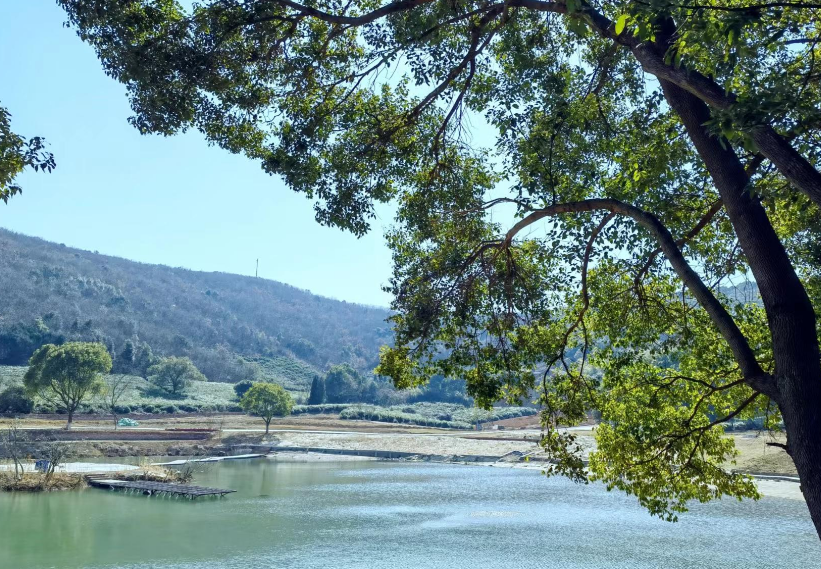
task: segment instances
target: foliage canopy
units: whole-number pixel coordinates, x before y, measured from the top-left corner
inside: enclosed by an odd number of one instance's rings
[[[148,379],[158,387],[167,391],[173,395],[177,395],[181,394],[190,386],[193,381],[207,381],[206,377],[200,372],[189,358],[185,357],[168,357],[163,359],[148,369]]]
[[[10,197],[22,192],[21,187],[14,180],[25,168],[30,167],[37,171],[46,171],[50,173],[57,165],[52,154],[45,150],[45,140],[39,136],[28,139],[15,133],[11,129],[11,115],[5,107],[0,106],[0,200],[7,204]]]
[[[248,412],[261,417],[265,423],[266,427],[266,435],[269,431],[269,426],[273,417],[283,417],[289,415],[293,408],[294,403],[289,393],[281,385],[270,383],[256,383],[247,391],[240,401],[240,406]]]
[[[127,85],[137,129],[169,135],[195,127],[213,143],[261,162],[263,168],[316,201],[316,220],[360,234],[368,230],[376,203],[394,200],[399,205],[389,241],[394,253],[395,346],[383,352],[379,371],[404,388],[418,385],[434,374],[467,378],[468,393],[481,405],[538,397],[544,408],[545,447],[561,460],[555,470],[580,480],[598,479],[635,495],[652,512],[671,520],[692,499],[757,495],[750,479],[724,470],[734,451],[720,424],[732,418],[764,416],[770,428],[783,421],[816,527],[821,531],[821,424],[821,370],[815,309],[821,306],[821,216],[821,104],[819,10],[818,4],[725,0],[694,4],[668,1],[507,0],[503,2],[428,0],[367,1],[211,0],[187,8],[175,1],[60,0],[81,37],[95,47],[107,73]],[[581,420],[588,409],[600,409],[604,420],[587,473],[573,436],[554,427]],[[722,287],[740,277],[752,277],[761,291],[761,304],[728,296]]]
[[[31,357],[28,370],[24,376],[23,381],[26,391],[31,395],[37,395],[49,401],[54,401],[63,406],[68,415],[67,426],[71,425],[74,413],[80,404],[89,397],[104,392],[105,386],[102,375],[108,373],[112,366],[112,360],[105,346],[98,343],[69,342],[59,346],[48,344],[41,347]]]

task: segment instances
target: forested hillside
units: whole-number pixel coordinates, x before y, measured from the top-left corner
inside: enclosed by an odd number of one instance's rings
[[[0,365],[24,365],[35,348],[47,342],[68,340],[101,341],[116,355],[130,342],[139,348],[149,346],[154,355],[187,355],[202,369],[224,366],[226,358],[264,356],[283,362],[288,357],[303,363],[303,376],[312,368],[321,371],[334,364],[347,363],[359,371],[370,371],[376,365],[379,347],[391,339],[386,310],[324,298],[284,284],[268,280],[222,273],[209,273],[139,263],[72,248],[0,229],[0,290],[4,291],[0,311]],[[231,371],[222,371],[227,382]]]

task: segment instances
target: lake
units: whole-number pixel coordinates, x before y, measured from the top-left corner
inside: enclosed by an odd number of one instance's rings
[[[463,569],[494,568],[648,568],[777,567],[781,569],[820,567],[821,549],[803,501],[765,498],[758,502],[724,501],[696,506],[675,525],[653,518],[631,498],[596,485],[582,486],[559,478],[547,479],[535,470],[421,463],[362,462],[285,463],[261,459],[213,463],[197,474],[194,483],[239,490],[225,498],[193,501],[132,495],[96,489],[46,494],[0,494],[0,568],[127,568],[131,569],[258,568],[430,568]]]

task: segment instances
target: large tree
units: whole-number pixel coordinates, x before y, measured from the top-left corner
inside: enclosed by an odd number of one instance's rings
[[[156,364],[147,369],[148,380],[160,388],[175,396],[183,394],[193,381],[207,381],[207,378],[201,373],[190,359],[186,357],[168,357],[161,360]]]
[[[67,414],[67,429],[71,428],[73,417],[80,404],[91,396],[104,392],[105,385],[102,375],[108,373],[112,366],[112,360],[105,346],[99,343],[69,342],[59,346],[51,344],[46,344],[35,351],[30,360],[29,367],[23,379],[24,386],[30,395],[37,395],[44,399],[54,402],[61,406]]]
[[[205,0],[188,9],[173,0],[59,0],[81,37],[95,47],[107,73],[127,85],[137,129],[166,135],[196,127],[213,143],[250,157],[316,202],[317,221],[363,234],[378,202],[396,201],[398,208],[390,243],[394,250],[395,347],[384,352],[380,369],[400,386],[417,385],[432,373],[467,378],[468,392],[482,405],[539,395],[545,410],[545,446],[561,460],[557,470],[575,477],[597,479],[631,493],[656,514],[673,518],[690,499],[756,495],[751,480],[723,468],[735,452],[721,425],[732,418],[762,416],[773,429],[782,423],[815,526],[821,532],[821,371],[815,308],[821,305],[819,144],[821,140],[821,9],[818,4],[748,0],[588,2],[584,0],[405,0],[387,1]],[[598,447],[586,472],[572,437],[554,427],[579,419],[588,409],[599,409],[605,421],[597,431]],[[761,303],[729,295],[727,285],[744,277],[756,283]]]

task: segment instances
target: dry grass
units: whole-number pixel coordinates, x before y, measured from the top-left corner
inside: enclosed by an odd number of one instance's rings
[[[140,462],[140,466],[139,470],[131,470],[113,473],[111,477],[112,479],[128,481],[147,481],[173,483],[176,482],[185,482],[188,478],[180,471],[150,464],[149,459],[143,458]]]
[[[44,473],[24,473],[20,479],[16,479],[13,473],[9,472],[0,472],[0,491],[30,491],[28,492],[42,491],[71,490],[81,488],[85,486],[85,481],[83,475],[76,473],[54,473],[46,485]]]
[[[786,443],[786,437],[782,434],[773,434],[750,432],[742,432],[731,435],[740,454],[732,468],[740,472],[792,475],[798,475],[795,466],[791,458],[783,449],[767,445],[768,442]]]

